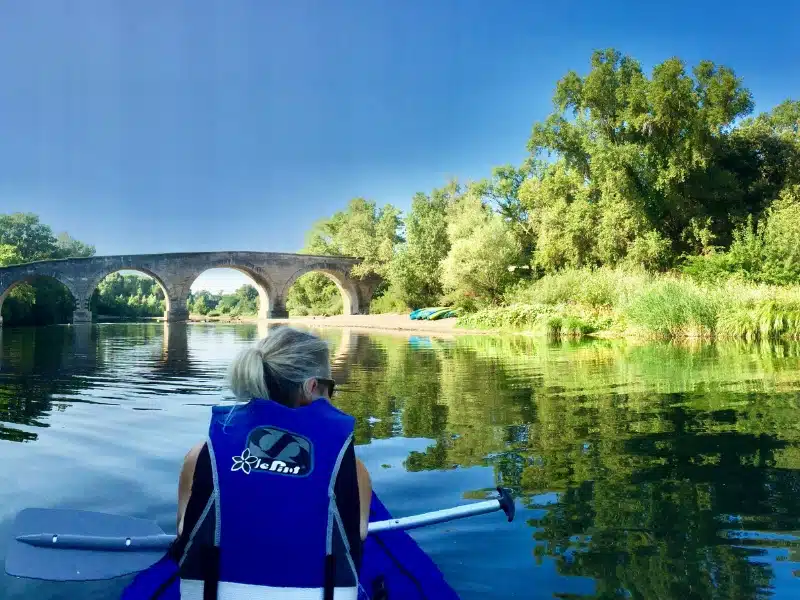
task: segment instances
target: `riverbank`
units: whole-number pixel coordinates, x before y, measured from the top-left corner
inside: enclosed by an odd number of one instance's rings
[[[800,340],[800,286],[757,284],[733,277],[721,277],[703,282],[674,272],[661,274],[608,269],[562,271],[531,282],[524,282],[506,293],[502,305],[482,309],[459,318],[458,327],[476,330],[517,331],[562,338],[599,337],[661,339]]]
[[[454,318],[435,321],[411,320],[407,314],[384,314],[320,317],[299,317],[272,321],[315,327],[345,327],[374,330],[447,334],[469,333],[478,334],[518,333],[551,338],[578,338],[591,337],[637,339],[739,340],[800,340],[800,286],[756,284],[732,277],[703,282],[677,273],[658,274],[607,269],[562,271],[534,281],[522,282],[504,295],[502,304],[485,308]],[[205,317],[198,315],[192,320],[233,322],[254,322],[257,317]]]
[[[390,314],[317,316],[295,317],[284,319],[270,319],[269,323],[280,323],[310,327],[326,327],[345,328],[393,332],[448,335],[473,333],[479,333],[456,328],[457,319],[453,318],[434,321],[425,321],[411,320],[408,314]],[[256,316],[223,317],[209,317],[201,315],[190,315],[190,321],[197,322],[245,323],[256,323],[258,320]]]

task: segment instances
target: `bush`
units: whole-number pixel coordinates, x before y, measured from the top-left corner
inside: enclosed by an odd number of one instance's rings
[[[761,280],[768,283],[781,284],[800,283],[800,185],[796,185],[783,191],[778,199],[773,204],[768,211],[768,215],[763,230],[764,260],[761,272]]]
[[[547,321],[547,332],[548,336],[554,338],[575,337],[579,338],[595,332],[599,329],[595,324],[588,322],[579,317],[573,316],[552,316]]]
[[[457,323],[459,327],[481,329],[500,329],[523,330],[533,329],[541,319],[552,315],[552,308],[539,304],[515,304],[509,306],[488,308],[459,317]]]
[[[717,294],[690,281],[674,278],[665,278],[656,281],[632,299],[625,313],[630,322],[641,327],[653,335],[667,337],[704,337],[713,335],[716,329],[717,319],[720,309],[720,305]]]
[[[533,304],[540,303],[549,305],[570,304],[584,304],[591,307],[612,307],[626,304],[629,298],[652,280],[652,276],[642,271],[626,271],[619,269],[600,268],[595,270],[581,269],[567,269],[551,275],[546,275],[537,281],[520,283],[505,294],[505,301],[511,303],[517,302]]]
[[[738,275],[751,281],[781,285],[800,283],[800,186],[792,186],[782,191],[779,198],[771,205],[758,225],[754,224],[752,215],[748,217],[746,223],[735,230],[729,251],[725,253],[713,252],[706,255],[687,258],[682,271],[699,281],[716,282],[732,275]]]
[[[391,313],[401,313],[408,312],[409,308],[396,292],[394,288],[389,287],[384,294],[373,299],[370,304],[370,313],[374,314]]]
[[[684,264],[680,267],[680,271],[684,274],[701,283],[716,283],[728,279],[738,271],[729,253],[713,251],[707,254],[686,257]]]
[[[609,320],[596,317],[592,315],[580,315],[571,313],[567,307],[559,307],[540,304],[515,304],[508,306],[488,308],[460,317],[457,322],[457,326],[468,329],[496,329],[516,331],[540,331],[551,337],[581,337],[599,330],[610,324]]]

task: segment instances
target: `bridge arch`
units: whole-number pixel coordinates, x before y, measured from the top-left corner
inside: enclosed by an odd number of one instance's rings
[[[170,290],[161,277],[155,272],[147,267],[131,266],[125,266],[117,268],[112,268],[97,272],[90,277],[86,286],[80,299],[80,305],[75,309],[89,312],[89,320],[91,320],[91,309],[90,305],[92,297],[94,293],[102,282],[108,277],[122,271],[133,271],[147,276],[151,278],[161,290],[164,296],[165,307],[164,316],[165,320],[170,312],[172,301],[170,297]]]
[[[3,323],[2,310],[4,302],[14,288],[23,283],[32,283],[39,279],[45,279],[55,281],[68,290],[73,300],[77,305],[80,295],[79,291],[72,281],[60,277],[55,273],[35,273],[22,276],[6,282],[0,282],[0,327]]]
[[[208,271],[216,269],[229,269],[245,275],[251,282],[258,293],[258,319],[267,319],[272,315],[275,296],[275,285],[262,267],[242,261],[220,260],[210,262],[201,269],[193,273],[186,288],[184,304],[189,298],[191,287],[198,278]]]
[[[279,301],[284,312],[287,316],[285,305],[289,290],[300,277],[309,273],[320,273],[328,277],[339,289],[343,302],[342,314],[347,315],[361,314],[362,310],[362,302],[356,284],[347,271],[331,266],[327,261],[306,265],[294,272],[284,284],[279,295]],[[368,300],[365,308],[368,308]]]

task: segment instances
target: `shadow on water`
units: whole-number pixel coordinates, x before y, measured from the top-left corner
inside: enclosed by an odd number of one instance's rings
[[[402,445],[402,472],[397,476],[409,486],[431,485],[419,478],[436,471],[439,481],[467,481],[467,473],[489,471],[494,484],[512,487],[520,500],[520,517],[513,530],[517,543],[491,549],[510,569],[499,582],[487,571],[445,568],[448,579],[468,597],[508,598],[515,593],[544,598],[657,598],[662,599],[800,597],[796,573],[800,538],[800,345],[641,345],[606,341],[554,344],[522,337],[467,336],[450,339],[357,334],[347,330],[318,330],[331,343],[338,406],[357,417],[356,439],[366,452],[382,440],[427,440],[423,445]],[[160,411],[181,416],[195,404],[208,405],[226,398],[223,373],[237,349],[269,332],[266,326],[150,324],[4,330],[0,346],[0,458],[6,442],[34,442],[56,412],[87,403]],[[458,483],[461,497],[483,498],[492,485],[484,479],[480,488]],[[485,556],[486,546],[473,542],[459,551]],[[485,539],[502,540],[506,530],[493,527]],[[149,449],[135,448],[144,458]]]

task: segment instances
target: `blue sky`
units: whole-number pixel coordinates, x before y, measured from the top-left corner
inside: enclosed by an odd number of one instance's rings
[[[407,208],[414,192],[431,190],[453,176],[476,179],[488,175],[493,165],[521,161],[532,123],[548,114],[554,82],[571,68],[585,73],[592,49],[613,46],[640,59],[647,68],[674,54],[693,64],[704,58],[732,66],[754,93],[758,109],[765,110],[787,97],[800,98],[800,5],[794,2],[676,1],[668,4],[608,0],[604,2],[548,2],[490,0],[119,0],[0,0],[0,212],[32,211],[49,224],[95,246],[99,254],[242,249],[268,251],[297,251],[312,221],[331,214],[357,195]]]

